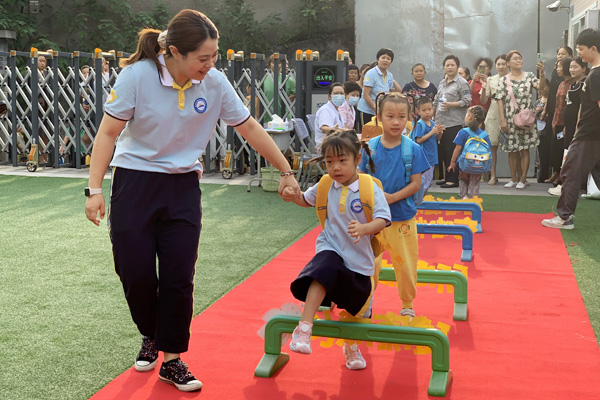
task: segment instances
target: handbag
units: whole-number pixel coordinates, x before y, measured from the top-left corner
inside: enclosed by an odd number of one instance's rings
[[[535,115],[533,111],[528,109],[519,109],[512,88],[512,83],[506,74],[505,78],[507,82],[508,90],[511,97],[514,108],[520,110],[513,118],[514,125],[518,128],[526,130],[530,130],[534,126],[535,122]]]

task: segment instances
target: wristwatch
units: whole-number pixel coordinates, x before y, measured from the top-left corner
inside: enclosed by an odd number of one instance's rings
[[[86,187],[84,191],[85,196],[87,197],[98,194],[102,194],[103,193],[102,188],[92,188]]]

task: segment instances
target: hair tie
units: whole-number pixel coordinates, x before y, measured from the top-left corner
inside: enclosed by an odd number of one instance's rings
[[[161,32],[158,37],[158,43],[161,49],[166,49],[167,47],[167,37],[168,31],[166,30],[162,32]]]

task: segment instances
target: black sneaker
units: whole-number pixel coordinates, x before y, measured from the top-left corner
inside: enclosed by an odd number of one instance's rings
[[[158,352],[155,347],[155,339],[145,336],[144,335],[141,348],[136,358],[134,366],[135,370],[139,372],[145,372],[150,371],[156,367],[158,359]]]
[[[178,358],[167,362],[163,362],[158,376],[161,381],[175,385],[178,390],[186,392],[196,391],[202,389],[202,383],[193,376],[189,371],[186,363]]]

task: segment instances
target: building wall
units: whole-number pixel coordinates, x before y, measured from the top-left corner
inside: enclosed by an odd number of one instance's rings
[[[580,31],[588,27],[599,28],[600,26],[600,18],[596,15],[591,15],[587,13],[590,10],[596,10],[600,9],[600,1],[584,0],[572,0],[570,3],[570,11],[569,42],[570,46],[574,47],[576,37]]]
[[[599,2],[595,0],[571,0],[570,5],[573,11],[573,16],[575,16],[586,10],[591,8],[596,9],[598,9],[598,4]]]

